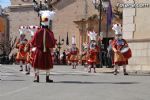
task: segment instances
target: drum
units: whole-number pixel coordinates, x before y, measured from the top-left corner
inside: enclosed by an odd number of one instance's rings
[[[131,50],[128,46],[123,46],[125,47],[121,48],[120,52],[122,53],[124,57],[128,59],[132,57],[132,53]]]

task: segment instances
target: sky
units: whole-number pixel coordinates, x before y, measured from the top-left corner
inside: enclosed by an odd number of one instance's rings
[[[10,0],[0,0],[0,5],[3,7],[1,8],[8,7],[10,4]]]

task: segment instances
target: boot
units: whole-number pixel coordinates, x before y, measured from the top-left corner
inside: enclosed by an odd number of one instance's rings
[[[88,73],[91,73],[91,68],[90,66]]]
[[[46,82],[48,83],[52,83],[54,81],[50,79],[49,80],[49,76],[46,76]]]
[[[96,69],[94,67],[94,73],[96,73]]]
[[[117,69],[115,69],[114,74],[115,75],[119,74],[118,73]]]
[[[21,64],[20,68],[22,68],[18,71],[23,71],[23,66]]]
[[[37,75],[35,80],[33,81],[39,83],[39,75]]]
[[[30,75],[30,72],[27,72],[26,75]]]
[[[26,64],[25,69],[25,71],[28,72],[28,66]]]
[[[129,75],[126,71],[126,69],[123,69],[124,75]]]
[[[29,68],[26,74],[26,75],[30,75],[30,68]]]

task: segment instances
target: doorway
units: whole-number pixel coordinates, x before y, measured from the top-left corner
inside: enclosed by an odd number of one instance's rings
[[[112,63],[111,65],[108,57],[107,54],[108,53],[107,49],[109,45],[109,40],[113,40],[115,38],[111,37],[108,37],[110,38],[103,38],[101,48],[101,52],[100,56],[101,62],[101,68],[105,67],[106,68],[112,68]]]

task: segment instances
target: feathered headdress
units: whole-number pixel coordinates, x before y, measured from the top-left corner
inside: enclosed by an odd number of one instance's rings
[[[35,32],[38,30],[39,26],[29,26],[29,29],[31,36],[34,36]]]
[[[122,34],[122,29],[121,24],[114,24],[112,28],[114,30],[116,35],[121,34]]]
[[[76,39],[74,34],[72,37],[72,44],[76,44]]]
[[[25,26],[20,26],[19,29],[19,34],[21,35],[25,35],[25,34],[27,31],[27,27]]]
[[[95,31],[91,32],[93,31],[90,31],[89,30],[88,35],[90,38],[90,40],[96,40],[96,37],[97,35]]]
[[[49,25],[49,21],[54,19],[54,17],[56,13],[54,11],[44,10],[42,11],[39,12],[39,13],[41,17],[41,24],[44,25]]]

